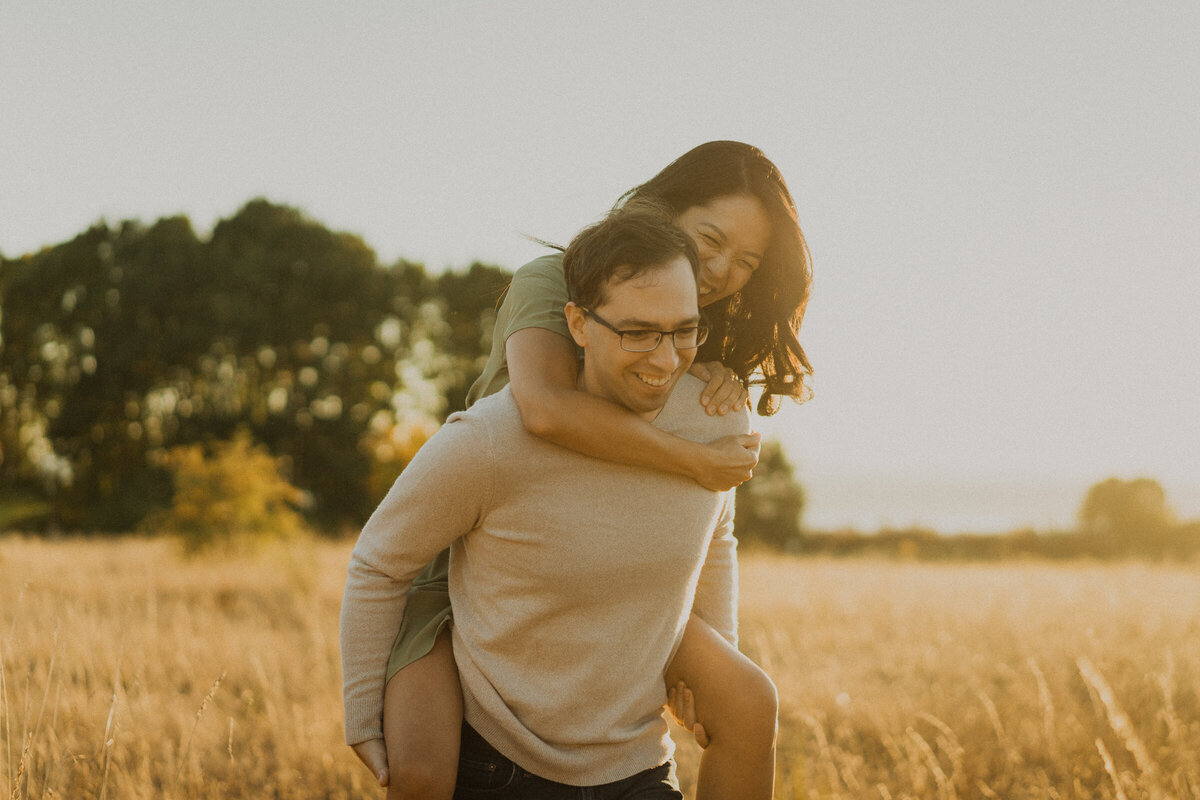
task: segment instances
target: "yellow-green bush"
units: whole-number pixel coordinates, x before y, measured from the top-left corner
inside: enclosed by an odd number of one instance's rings
[[[179,536],[189,553],[209,549],[241,549],[253,547],[265,541],[292,537],[308,531],[304,519],[296,510],[302,503],[304,494],[281,475],[278,462],[264,447],[254,444],[248,434],[240,433],[231,441],[208,446],[194,445],[173,448],[166,457],[166,465],[173,477],[174,493],[171,507],[149,517],[144,526],[149,532]]]

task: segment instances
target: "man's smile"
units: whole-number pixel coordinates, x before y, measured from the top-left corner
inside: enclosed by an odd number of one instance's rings
[[[657,388],[661,388],[667,385],[670,381],[672,376],[668,375],[663,377],[654,377],[644,374],[634,372],[635,376],[648,385]]]

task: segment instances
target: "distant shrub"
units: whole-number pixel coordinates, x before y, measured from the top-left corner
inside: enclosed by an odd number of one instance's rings
[[[298,509],[304,503],[304,493],[286,480],[280,472],[278,461],[262,446],[255,445],[247,433],[241,432],[231,441],[205,446],[193,445],[174,448],[167,454],[165,465],[173,477],[174,493],[170,507],[149,516],[142,528],[152,533],[179,536],[188,553],[217,549],[250,549],[270,540],[286,539],[309,531]]]
[[[779,442],[770,440],[762,443],[759,462],[754,471],[754,477],[736,489],[735,533],[740,543],[762,545],[779,550],[799,550],[802,546],[801,519],[805,503],[804,490],[795,478],[795,471]]]
[[[1149,478],[1121,479],[1113,477],[1091,486],[1079,510],[1080,531],[1091,543],[1092,549],[1102,556],[1142,555],[1156,557],[1166,556],[1175,550],[1177,527],[1174,514],[1167,504],[1164,490],[1158,482]]]

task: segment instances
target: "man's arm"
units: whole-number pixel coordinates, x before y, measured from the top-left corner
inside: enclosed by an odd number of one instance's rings
[[[737,542],[733,535],[735,489],[724,493],[723,504],[718,522],[713,534],[699,578],[693,603],[693,612],[703,620],[736,648],[737,644],[737,607],[738,597]]]
[[[410,583],[431,559],[457,539],[475,527],[491,499],[492,457],[484,424],[468,417],[448,422],[419,451],[365,525],[351,556],[341,613],[340,635],[343,671],[346,736],[349,745],[382,737],[382,716],[386,666],[403,614]]]

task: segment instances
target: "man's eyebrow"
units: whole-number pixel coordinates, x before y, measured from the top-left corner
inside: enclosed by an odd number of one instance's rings
[[[614,323],[614,326],[620,328],[627,330],[664,330],[656,327],[658,323],[637,319],[623,319]],[[696,325],[700,322],[699,314],[688,317],[675,328],[669,330]]]

